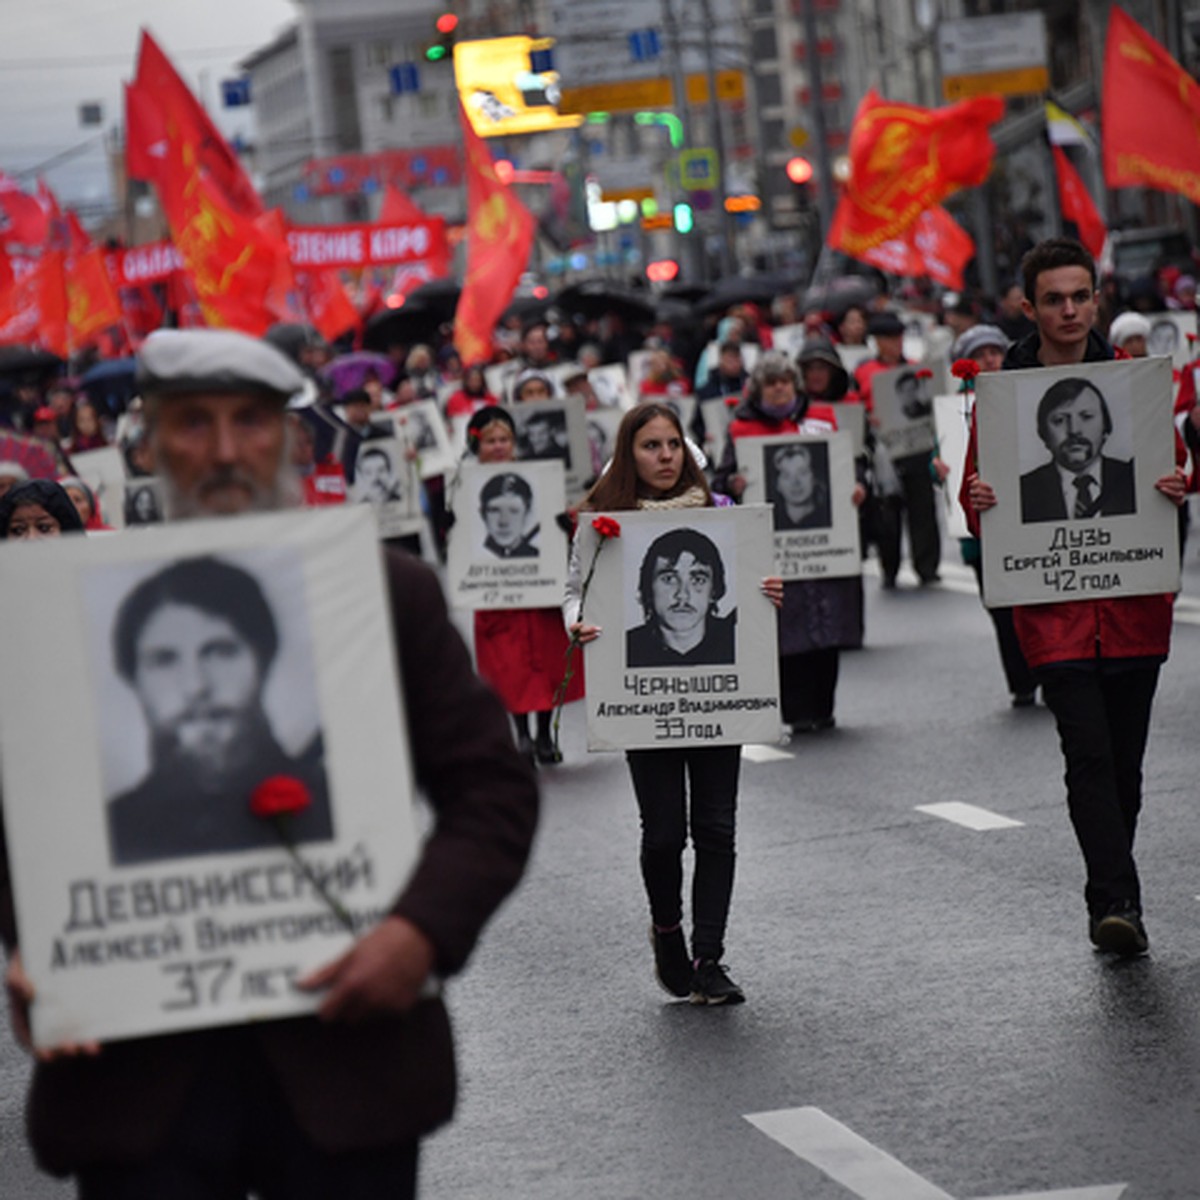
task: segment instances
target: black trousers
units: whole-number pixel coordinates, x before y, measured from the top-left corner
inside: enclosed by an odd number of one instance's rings
[[[317,1148],[299,1129],[275,1080],[247,1038],[244,1054],[218,1054],[208,1063],[163,1146],[146,1162],[97,1165],[77,1172],[80,1200],[243,1200],[252,1192],[262,1200],[415,1200],[417,1183],[418,1142],[334,1154]]]
[[[839,650],[835,647],[819,649],[797,654],[780,656],[779,662],[782,721],[789,724],[826,720],[833,717],[835,696],[839,672]]]
[[[1012,696],[1032,694],[1036,687],[1036,680],[1026,661],[1015,632],[1012,607],[986,609],[993,624],[1008,689]],[[978,557],[969,562],[976,576],[981,596],[983,590],[982,563]]]
[[[1095,664],[1041,667],[1034,671],[1045,701],[1056,719],[1064,759],[1069,813],[1086,865],[1085,899],[1091,916],[1101,916],[1114,901],[1131,901],[1140,908],[1140,886],[1132,851],[1141,804],[1142,764],[1147,740],[1152,703],[1158,680],[1159,664],[1120,665],[1120,660],[1097,660]]]
[[[639,809],[642,834],[640,864],[654,925],[669,929],[682,921],[683,855],[690,828],[695,860],[692,891],[693,957],[719,960],[722,956],[734,876],[736,803],[740,761],[740,746],[628,751],[626,756]]]
[[[900,566],[901,552],[902,520],[906,516],[914,569],[924,583],[937,578],[940,561],[940,536],[937,520],[934,486],[930,471],[930,457],[927,453],[896,458],[893,465],[903,493],[899,496],[885,496],[880,500],[878,538],[881,567],[885,581],[894,580]]]

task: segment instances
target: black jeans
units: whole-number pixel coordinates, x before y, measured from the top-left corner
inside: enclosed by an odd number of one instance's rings
[[[782,655],[779,660],[781,707],[782,721],[788,724],[822,721],[833,717],[836,688],[839,674],[839,648],[823,648],[792,655]]]
[[[1041,667],[1034,671],[1045,701],[1056,719],[1064,759],[1069,813],[1087,868],[1085,897],[1090,915],[1100,917],[1113,902],[1130,901],[1140,908],[1140,887],[1132,850],[1141,803],[1142,763],[1148,735],[1150,714],[1159,672],[1158,662],[1122,665],[1119,660],[1098,660],[1094,663]]]
[[[893,465],[902,490],[902,496],[884,496],[881,501],[879,519],[879,551],[881,567],[885,580],[894,580],[901,563],[901,518],[906,514],[914,569],[922,581],[929,582],[937,577],[940,560],[940,538],[929,454],[922,453],[895,459]]]
[[[325,1151],[314,1145],[297,1125],[277,1082],[249,1040],[244,1038],[244,1053],[215,1053],[205,1067],[162,1146],[145,1162],[95,1165],[77,1172],[80,1200],[243,1200],[252,1191],[264,1200],[415,1200],[417,1184],[418,1142],[338,1153]]]
[[[724,948],[724,937],[734,877],[736,800],[740,763],[740,746],[628,751],[626,756],[638,804],[642,830],[641,867],[654,925],[667,930],[682,921],[683,854],[690,825],[695,857],[692,893],[693,925],[692,953],[695,958],[721,959]]]

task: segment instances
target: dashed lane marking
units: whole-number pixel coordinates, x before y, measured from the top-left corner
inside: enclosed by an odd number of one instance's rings
[[[949,801],[915,806],[916,810],[963,826],[978,831],[1020,827],[1024,823],[967,803],[956,801]]]
[[[793,752],[774,746],[762,744],[764,745],[743,745],[741,754],[744,759],[756,763],[763,763],[794,759],[795,756]]]
[[[765,1134],[851,1192],[861,1200],[954,1200],[956,1199],[815,1106],[746,1115],[745,1119]],[[1119,1200],[1126,1188],[1126,1183],[1045,1192],[1013,1194],[986,1198],[981,1200]]]

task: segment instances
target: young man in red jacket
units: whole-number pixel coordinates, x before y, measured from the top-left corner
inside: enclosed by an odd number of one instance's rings
[[[1013,613],[1017,638],[1057,723],[1065,763],[1069,813],[1086,864],[1090,940],[1098,949],[1126,956],[1143,954],[1149,946],[1141,915],[1140,886],[1132,851],[1141,798],[1142,764],[1159,670],[1169,651],[1173,597],[1163,594],[1015,607]],[[1037,329],[1008,350],[1003,369],[1046,367],[1113,360],[1114,350],[1092,329],[1097,299],[1095,265],[1088,251],[1075,240],[1059,238],[1040,242],[1022,260],[1025,311]],[[973,434],[963,500],[972,533],[979,534],[978,514],[996,504],[994,490],[977,476]],[[1184,477],[1180,470],[1155,482],[1158,490],[1175,505],[1184,502]]]

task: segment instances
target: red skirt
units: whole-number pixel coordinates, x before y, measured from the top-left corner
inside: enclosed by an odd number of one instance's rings
[[[566,654],[569,642],[560,610],[556,608],[475,611],[474,617],[475,648],[478,672],[497,692],[508,712],[519,714],[552,709],[566,669]],[[566,701],[574,701],[584,696],[583,651],[578,646],[572,654],[573,674],[565,695]]]

